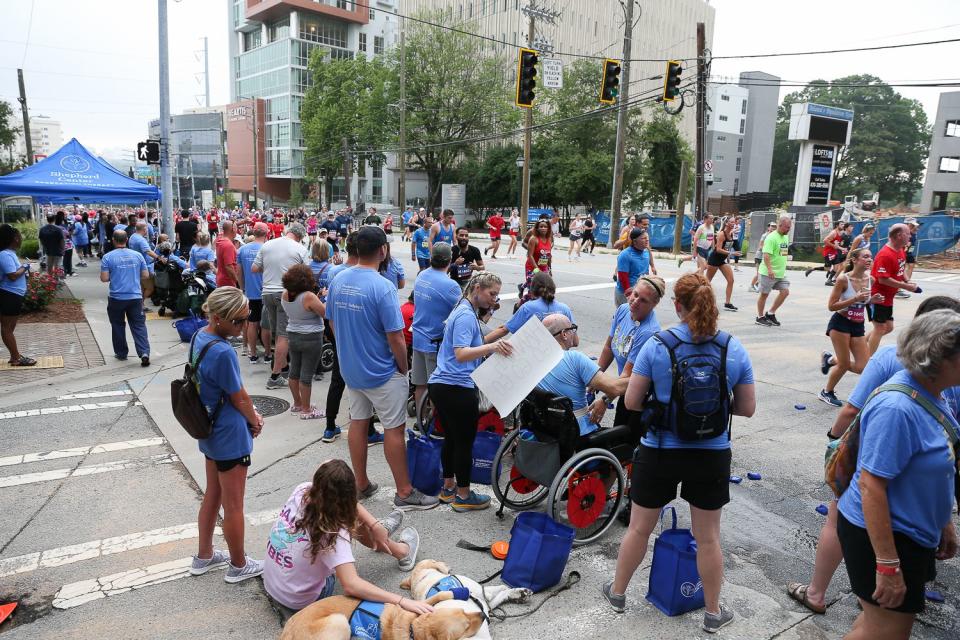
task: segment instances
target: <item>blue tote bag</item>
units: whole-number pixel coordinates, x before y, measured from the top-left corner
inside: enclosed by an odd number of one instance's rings
[[[569,555],[572,549],[575,532],[572,528],[557,522],[544,513],[538,512],[521,512],[517,517],[512,527],[508,553],[504,563],[501,578],[504,583],[513,588],[523,587],[538,592],[548,589],[561,581]]]
[[[501,443],[501,436],[491,431],[477,431],[472,451],[472,465],[471,482],[489,485],[491,482],[493,461]]]
[[[198,317],[193,311],[190,311],[190,315],[172,323],[174,327],[177,331],[180,338],[181,342],[190,342],[193,335],[198,331],[208,325],[208,321],[202,317]]]
[[[696,542],[689,529],[677,529],[677,516],[673,506],[665,506],[660,513],[661,531],[655,542],[652,565],[650,571],[648,592],[646,599],[668,616],[675,616],[705,607],[703,590],[696,563]],[[665,532],[662,528],[663,515],[668,510],[672,513],[672,527]]]
[[[434,496],[439,493],[443,482],[442,475],[441,452],[443,441],[430,437],[433,425],[431,423],[430,430],[427,435],[417,435],[412,430],[408,430],[407,453],[407,462],[411,483],[414,487],[426,495]]]

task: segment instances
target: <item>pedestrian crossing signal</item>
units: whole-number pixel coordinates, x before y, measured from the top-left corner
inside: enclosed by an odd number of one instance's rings
[[[619,88],[621,68],[621,61],[612,59],[605,59],[603,69],[602,80],[599,97],[599,102],[603,104],[612,104],[616,103],[619,93]]]
[[[536,51],[531,49],[524,48],[520,48],[518,55],[515,106],[525,108],[531,108],[535,99],[536,77],[537,73],[536,66],[538,59]]]
[[[147,140],[149,141],[137,143],[137,156],[138,160],[146,162],[148,164],[160,164],[160,143],[156,140]]]
[[[664,76],[664,80],[663,101],[671,101],[676,100],[680,93],[680,84],[683,71],[682,64],[678,61],[672,60],[667,62],[667,66]]]

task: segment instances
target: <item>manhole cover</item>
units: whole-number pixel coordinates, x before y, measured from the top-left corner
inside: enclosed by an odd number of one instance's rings
[[[291,405],[288,401],[270,396],[252,395],[250,398],[259,414],[264,417],[269,417],[278,415],[283,413],[289,409]]]

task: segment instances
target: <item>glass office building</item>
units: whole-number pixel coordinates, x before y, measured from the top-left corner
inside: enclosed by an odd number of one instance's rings
[[[206,113],[193,113],[171,116],[170,139],[170,153],[174,207],[200,206],[202,191],[211,191],[215,199],[219,188],[225,184],[226,160],[224,150],[224,129],[223,114],[218,111]],[[160,119],[149,122],[149,138],[160,139]]]

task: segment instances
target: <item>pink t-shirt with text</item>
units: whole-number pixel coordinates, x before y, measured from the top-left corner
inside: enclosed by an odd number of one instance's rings
[[[310,538],[305,532],[296,530],[295,523],[301,516],[303,497],[312,485],[308,482],[298,485],[282,509],[269,535],[267,547],[267,556],[264,561],[263,579],[266,590],[275,600],[292,609],[299,610],[316,601],[321,593],[327,578],[334,573],[337,566],[354,562],[349,533],[342,529],[333,548],[320,552],[313,561],[310,554]]]

